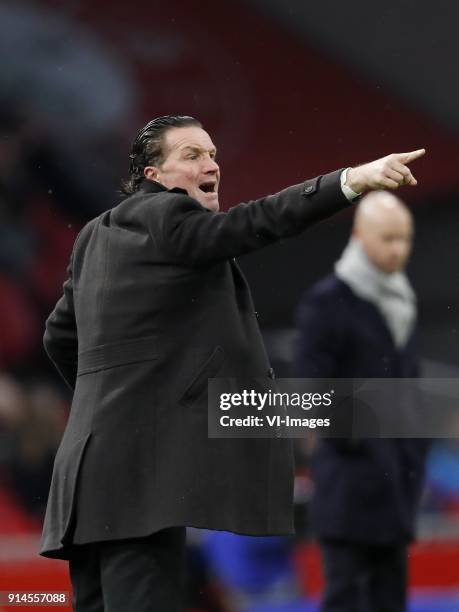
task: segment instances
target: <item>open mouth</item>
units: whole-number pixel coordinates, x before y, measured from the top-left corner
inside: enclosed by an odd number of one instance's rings
[[[199,185],[199,189],[205,193],[215,193],[216,191],[216,183],[212,181],[208,181],[203,183]]]

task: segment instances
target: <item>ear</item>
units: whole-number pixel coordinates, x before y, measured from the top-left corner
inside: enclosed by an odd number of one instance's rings
[[[152,181],[158,180],[158,176],[159,170],[157,167],[151,166],[146,166],[144,169],[144,176],[149,180],[154,180]]]

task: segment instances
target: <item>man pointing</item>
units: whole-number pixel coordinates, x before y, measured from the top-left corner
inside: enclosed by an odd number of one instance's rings
[[[207,379],[214,377],[274,377],[258,326],[248,285],[234,258],[300,232],[345,207],[363,190],[416,183],[407,164],[424,153],[424,149],[408,154],[391,155],[360,167],[332,172],[287,188],[278,193],[219,212],[220,172],[212,139],[196,119],[182,116],[163,116],[150,122],[139,132],[132,147],[129,179],[124,183],[125,201],[86,224],[75,243],[62,296],[47,321],[44,342],[48,354],[74,392],[69,422],[56,457],[43,534],[41,555],[70,560],[74,610],[118,612],[129,610],[173,612],[181,610],[185,526],[261,535],[292,533],[292,453],[289,439],[209,439],[207,433]]]

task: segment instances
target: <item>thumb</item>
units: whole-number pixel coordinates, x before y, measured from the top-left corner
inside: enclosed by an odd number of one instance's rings
[[[426,152],[424,148],[422,148],[411,152],[398,154],[399,158],[399,161],[404,164],[406,164],[410,163],[423,156]]]

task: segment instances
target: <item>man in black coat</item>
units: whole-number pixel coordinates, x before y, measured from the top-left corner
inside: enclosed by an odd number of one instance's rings
[[[319,441],[312,459],[312,471],[315,489],[312,505],[312,522],[321,544],[326,580],[322,612],[405,612],[407,544],[413,539],[416,515],[423,479],[426,442],[420,439],[324,439]],[[403,270],[411,248],[412,222],[410,213],[398,199],[386,192],[373,192],[364,198],[357,209],[352,237],[333,273],[315,285],[304,297],[298,311],[300,335],[296,365],[296,376],[324,378],[414,378],[419,376],[419,356],[416,341],[416,299]]]
[[[128,198],[85,225],[75,243],[62,296],[47,321],[44,343],[50,357],[74,392],[68,425],[56,457],[43,533],[41,555],[69,559],[75,610],[180,611],[185,526],[259,535],[292,533],[292,453],[289,439],[209,439],[207,432],[207,379],[214,377],[273,377],[247,284],[234,258],[305,230],[308,226],[346,207],[355,192],[377,187],[416,184],[407,164],[425,151],[391,155],[356,168],[320,176],[262,199],[233,207],[228,213],[219,212],[218,191],[220,176],[214,143],[195,118],[163,116],[142,128],[133,144],[129,179],[123,188]]]

